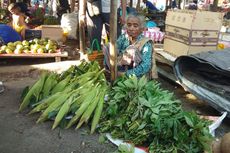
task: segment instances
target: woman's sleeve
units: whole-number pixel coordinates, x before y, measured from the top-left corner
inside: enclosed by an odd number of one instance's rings
[[[133,75],[136,75],[138,77],[140,77],[150,71],[152,62],[151,63],[152,59],[152,43],[148,42],[149,43],[146,43],[142,49],[142,62],[134,68],[127,71],[126,74],[127,76],[135,74]]]
[[[126,46],[130,45],[126,43],[128,43],[127,40],[127,39],[124,34],[123,34],[119,36],[117,40],[117,48],[118,54],[122,54],[124,51]]]

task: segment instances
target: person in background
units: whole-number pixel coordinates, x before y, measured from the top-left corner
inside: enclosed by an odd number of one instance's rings
[[[61,19],[61,16],[65,13],[70,13],[71,9],[70,8],[69,1],[67,0],[59,0],[59,5],[57,10],[57,14],[60,19]]]
[[[11,12],[12,16],[12,22],[10,24],[14,30],[20,34],[23,40],[25,37],[25,29],[28,29],[28,27],[25,21],[25,14],[21,12],[21,8],[17,5],[15,4],[17,3],[13,3],[8,6],[8,10]]]
[[[194,0],[190,1],[188,8],[190,10],[197,10],[198,6],[197,8],[197,0]]]
[[[101,40],[103,24],[105,24],[106,33],[108,34],[109,32],[110,13],[110,6],[111,0],[87,0],[87,7],[86,12],[87,26],[88,34],[90,41],[90,45],[94,39],[97,39],[100,44]],[[124,12],[118,20],[118,27],[117,31],[118,37],[121,32],[121,24],[122,26],[125,22],[126,10],[126,0],[121,0],[121,4],[122,12]],[[94,49],[96,49],[95,47]]]
[[[126,27],[127,33],[120,36],[117,41],[117,50],[118,58],[117,56],[118,70],[118,76],[125,75],[129,76],[130,75],[135,75],[138,77],[140,77],[144,75],[148,76],[150,75],[150,71],[153,65],[152,64],[153,42],[149,39],[145,37],[144,37],[143,33],[142,33],[145,27],[145,19],[143,16],[130,14],[127,18],[126,23]],[[108,47],[104,47],[103,50],[105,57],[105,65],[108,70],[110,70],[109,57],[109,51]]]
[[[143,2],[146,6],[146,8],[147,8],[149,13],[154,12],[152,11],[157,11],[159,10],[155,7],[157,6],[154,6],[151,2],[147,0],[143,0]]]

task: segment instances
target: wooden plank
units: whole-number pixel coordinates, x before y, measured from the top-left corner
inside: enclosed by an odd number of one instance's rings
[[[20,54],[0,54],[0,58],[43,58],[58,57],[68,57],[68,53],[66,52],[64,53],[51,53],[35,54],[30,53],[28,54],[24,53]]]

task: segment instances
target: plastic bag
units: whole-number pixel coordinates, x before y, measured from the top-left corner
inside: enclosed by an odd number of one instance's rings
[[[62,15],[61,22],[61,27],[62,27],[64,32],[67,36],[69,38],[73,39],[77,39],[76,34],[77,34],[78,22],[78,14],[74,12],[72,13],[66,13]]]

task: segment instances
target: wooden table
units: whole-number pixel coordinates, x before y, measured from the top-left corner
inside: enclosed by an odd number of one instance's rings
[[[61,60],[61,58],[68,57],[68,53],[66,52],[60,52],[58,53],[46,53],[40,54],[36,53],[32,54],[34,53],[30,53],[26,54],[28,53],[16,54],[0,54],[0,59],[3,58],[55,58],[55,62],[60,62]]]

